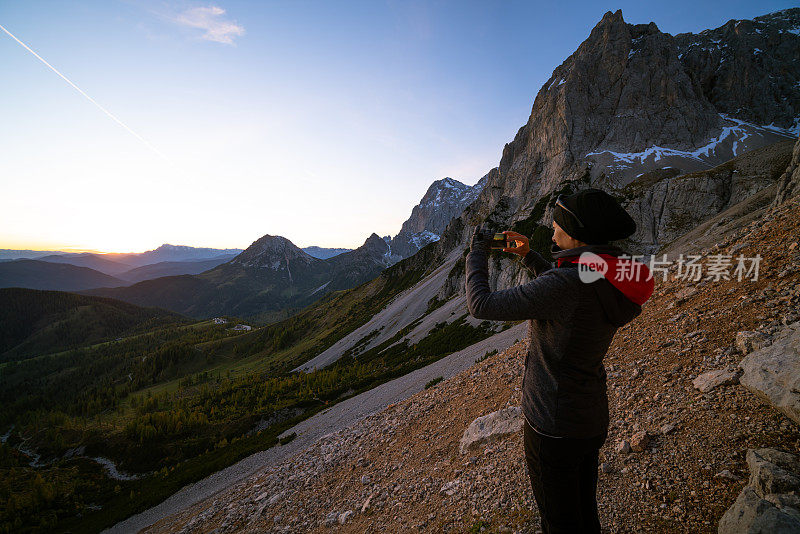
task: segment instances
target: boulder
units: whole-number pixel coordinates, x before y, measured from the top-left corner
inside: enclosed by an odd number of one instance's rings
[[[749,354],[741,361],[740,366],[743,371],[740,381],[745,387],[768,401],[776,408],[784,413],[796,423],[800,425],[800,322],[796,322],[784,327],[776,336],[772,344]]]
[[[487,444],[501,439],[520,430],[523,424],[523,416],[520,406],[512,406],[477,418],[469,425],[460,441],[460,451],[462,455],[473,449],[477,449]]]
[[[747,486],[743,489],[734,503],[724,514],[718,526],[718,534],[786,534],[800,532],[800,498],[797,494],[800,490],[800,460],[797,456],[773,449],[750,449],[747,453],[747,461],[750,471],[750,478]]]

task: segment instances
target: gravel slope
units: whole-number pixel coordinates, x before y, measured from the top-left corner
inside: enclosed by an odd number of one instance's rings
[[[341,339],[315,357],[292,370],[295,371],[325,367],[339,359],[345,351],[375,330],[381,331],[365,345],[364,350],[368,350],[391,338],[396,332],[412,322],[426,312],[429,300],[437,293],[445,282],[448,274],[462,253],[459,249],[455,249],[449,254],[444,263],[418,283],[400,294],[366,323]]]

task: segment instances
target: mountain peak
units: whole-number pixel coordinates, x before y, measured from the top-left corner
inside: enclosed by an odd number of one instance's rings
[[[388,245],[386,241],[375,233],[373,232],[367,239],[362,246],[364,248],[372,251],[381,253],[382,254],[388,250]]]
[[[617,11],[613,12],[609,10],[603,16],[601,20],[598,24],[598,26],[604,24],[611,24],[619,22],[623,23],[625,22],[623,18],[622,10],[618,9]]]
[[[582,171],[572,167],[588,156],[603,152],[620,154],[639,153],[654,147],[668,147],[672,150],[692,152],[705,145],[722,130],[722,120],[697,83],[687,72],[682,63],[673,37],[660,31],[654,23],[636,25],[625,23],[621,10],[607,12],[576,51],[554,70],[551,77],[537,94],[528,122],[504,150],[500,165],[500,174],[507,180],[521,179],[517,190],[535,194],[550,192],[563,180],[566,168],[579,175]]]
[[[256,250],[260,253],[281,253],[302,251],[288,239],[282,236],[266,234],[251,244],[245,252],[249,250]]]
[[[231,262],[238,263],[245,266],[256,267],[271,266],[294,259],[299,259],[309,263],[313,261],[319,261],[295,245],[288,239],[282,236],[266,234],[254,242],[244,251]]]
[[[465,189],[470,187],[460,181],[450,177],[446,177],[441,179],[433,181],[428,190],[445,187],[452,187],[460,189]]]
[[[432,242],[437,241],[447,225],[453,218],[459,216],[467,206],[477,198],[487,181],[488,174],[479,180],[475,185],[471,186],[451,177],[447,177],[433,181],[422,198],[419,204],[413,208],[410,218],[405,221],[400,231],[390,242],[390,253],[393,258],[406,258],[416,253],[419,249]]]
[[[447,201],[451,197],[461,197],[467,192],[471,190],[471,187],[457,180],[450,177],[446,177],[442,179],[434,180],[428,188],[420,203],[421,206],[431,206],[436,207]]]
[[[241,249],[220,249],[179,245],[164,243],[157,248],[137,255],[128,255],[128,258],[133,258],[128,262],[136,267],[152,263],[163,261],[182,261],[202,259],[209,259],[223,255],[232,256],[241,252]]]

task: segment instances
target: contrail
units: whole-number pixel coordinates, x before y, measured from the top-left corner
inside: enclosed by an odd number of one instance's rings
[[[10,32],[0,24],[0,29],[8,35],[43,63],[65,81],[109,117],[142,142],[155,153],[164,159],[170,161],[167,157],[152,145],[148,141],[125,124],[119,119],[82,90],[75,84],[55,68],[28,46]]]

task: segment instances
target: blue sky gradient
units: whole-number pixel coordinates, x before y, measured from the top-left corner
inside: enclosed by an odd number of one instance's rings
[[[357,247],[373,232],[394,235],[431,182],[448,175],[471,185],[498,163],[503,147],[527,120],[536,93],[555,68],[575,50],[606,11],[620,9],[628,23],[656,22],[661,30],[674,34],[718,27],[731,18],[748,18],[797,5],[791,2],[544,2],[174,2],[105,0],[101,1],[9,1],[0,3],[0,23],[167,157],[161,157],[117,124],[4,33],[0,33],[0,97],[3,119],[0,129],[0,248],[79,249],[142,251],[164,243],[243,248],[264,234],[283,235],[299,246]]]

